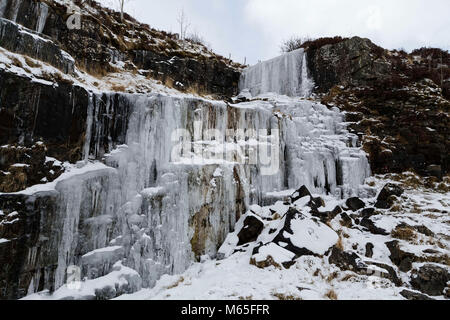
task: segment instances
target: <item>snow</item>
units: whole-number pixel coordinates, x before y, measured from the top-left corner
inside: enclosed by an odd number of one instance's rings
[[[109,253],[118,251],[123,249],[123,247],[121,246],[110,246],[112,247],[107,247],[99,249],[94,250],[82,256],[82,258],[87,258],[96,255],[105,253]]]
[[[44,192],[53,191],[59,182],[65,181],[77,176],[80,176],[92,172],[98,172],[99,170],[103,170],[114,171],[114,169],[102,163],[98,162],[88,163],[84,167],[80,168],[72,167],[67,167],[65,172],[55,180],[49,183],[36,185],[30,187],[22,191],[17,192],[12,194],[32,195],[40,192]],[[0,193],[0,195],[3,194],[5,193]]]
[[[273,258],[274,262],[280,265],[284,262],[288,262],[292,260],[294,258],[295,254],[273,243],[269,243],[268,245],[265,245],[260,248],[258,254],[255,255],[251,258],[254,258],[257,263],[263,261],[267,260],[268,256],[269,257]]]
[[[161,193],[164,189],[163,187],[156,187],[152,188],[147,188],[142,190],[141,193],[143,196],[150,197],[154,196]]]
[[[94,300],[97,294],[97,290],[106,290],[115,291],[127,286],[135,287],[135,289],[140,289],[139,279],[139,275],[136,271],[122,265],[122,263],[118,262],[113,266],[114,271],[105,276],[95,279],[70,284],[66,284],[61,287],[52,294],[47,291],[42,292],[30,295],[21,300],[62,300],[69,299]]]
[[[326,299],[325,294],[332,289],[338,293],[338,298],[355,300],[372,299],[404,299],[399,294],[401,288],[369,286],[367,280],[368,276],[360,276],[359,282],[352,279],[345,281],[327,281],[328,272],[332,273],[338,269],[327,263],[325,259],[314,257],[302,257],[289,269],[278,269],[273,267],[265,269],[261,269],[249,264],[249,255],[244,253],[237,253],[228,259],[220,261],[208,261],[191,266],[184,274],[173,276],[164,275],[153,289],[144,289],[134,294],[121,296],[117,300],[133,300],[137,299],[168,300],[236,300],[241,299],[264,300],[277,299],[277,295],[291,296],[296,299],[311,300]],[[342,279],[345,274],[340,277]]]
[[[293,235],[288,234],[287,238],[289,238],[294,245],[301,248],[305,248],[316,254],[322,255],[330,248],[338,242],[338,235],[331,229],[327,226],[312,219],[301,218],[291,220],[291,228],[293,232]]]

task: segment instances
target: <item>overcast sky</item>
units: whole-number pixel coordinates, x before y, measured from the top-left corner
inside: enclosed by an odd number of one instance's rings
[[[295,35],[303,37],[344,36],[357,36],[367,37],[377,44],[390,49],[403,48],[408,51],[424,46],[434,46],[450,50],[450,0],[241,0],[131,0],[125,8],[131,15],[155,28],[178,33],[177,15],[183,8],[191,23],[190,30],[199,33],[211,46],[215,51],[227,57],[231,54],[233,60],[243,62],[245,56],[248,63],[252,64],[278,55],[281,42]],[[115,0],[101,0],[101,2],[111,3]]]

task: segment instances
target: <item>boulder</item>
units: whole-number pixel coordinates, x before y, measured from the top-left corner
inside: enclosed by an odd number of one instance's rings
[[[320,256],[324,254],[333,246],[337,243],[339,237],[336,232],[315,218],[309,218],[293,208],[290,208],[286,215],[286,219],[284,225],[279,232],[274,238],[272,242],[295,254],[297,258],[304,255],[313,255]]]
[[[294,192],[291,196],[292,202],[294,202],[302,198],[307,196],[311,196],[311,194],[309,190],[308,190],[306,186],[302,186],[302,187]]]
[[[258,237],[261,233],[264,227],[264,223],[259,219],[253,215],[249,215],[249,216],[245,218],[243,227],[239,233],[238,236],[239,239],[238,246],[243,245],[250,242],[256,241]]]
[[[398,240],[392,240],[394,241],[387,242],[385,243],[391,254],[390,257],[391,261],[403,272],[407,272],[412,269],[412,264],[417,258],[415,255],[409,252],[406,252],[400,249],[399,242]]]
[[[440,165],[428,165],[426,169],[426,173],[430,176],[438,178],[440,180],[441,180],[443,176],[442,171],[442,166]]]
[[[371,233],[381,235],[388,235],[389,233],[385,230],[376,226],[373,221],[369,218],[363,218],[360,223],[360,225],[368,229]]]
[[[346,204],[346,205],[349,209],[353,211],[357,211],[365,207],[365,203],[360,199],[358,197],[355,197],[347,199]]]
[[[319,218],[323,223],[327,223],[331,221],[333,219],[339,214],[342,213],[342,210],[340,206],[335,207],[332,211],[321,212],[317,211],[313,211],[312,214],[315,217]]]
[[[418,301],[419,300],[434,300],[426,295],[416,292],[414,292],[406,289],[400,292],[400,294],[408,300]]]
[[[372,258],[373,254],[374,245],[372,243],[368,242],[365,247],[366,249],[365,256],[369,258]]]
[[[430,264],[426,264],[418,269],[414,269],[411,274],[411,284],[413,288],[429,295],[434,296],[440,296],[444,295],[444,290],[447,286],[447,284],[450,280],[450,274],[448,270],[442,267],[435,265]]]
[[[341,212],[341,222],[340,220],[341,225],[347,227],[347,228],[351,228],[353,225],[353,221],[347,213],[343,212],[342,214]]]
[[[394,283],[396,286],[400,286],[403,284],[401,280],[398,276],[397,273],[393,267],[389,265],[382,263],[374,261],[364,261],[366,264],[375,266],[382,269],[386,270],[386,272],[377,273],[379,272],[372,273],[370,268],[367,269],[367,274],[374,274],[387,279]]]
[[[311,195],[310,200],[307,205],[313,210],[311,211],[319,211],[317,210],[321,207],[325,207],[325,203],[323,199],[320,197],[313,198]]]
[[[361,259],[356,253],[352,252],[343,251],[335,246],[332,250],[331,254],[328,259],[330,264],[334,264],[342,270],[345,271],[347,270],[357,272],[363,271],[367,269],[367,265],[363,263]]]
[[[295,254],[288,250],[274,243],[270,243],[264,244],[260,243],[258,246],[253,249],[252,256],[250,260],[250,264],[254,265],[261,269],[266,268],[273,266],[278,269],[287,268],[287,269],[294,264]]]
[[[366,208],[361,211],[361,216],[364,218],[368,218],[370,217],[378,214],[375,210],[375,208]]]
[[[389,183],[383,187],[383,188],[377,198],[377,201],[375,205],[376,208],[385,209],[389,209],[393,204],[393,196],[398,197],[400,197],[404,192],[403,188],[395,184]]]

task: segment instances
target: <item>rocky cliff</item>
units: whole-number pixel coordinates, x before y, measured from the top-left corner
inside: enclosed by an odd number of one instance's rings
[[[355,37],[350,39],[335,38],[319,40],[307,43],[309,68],[316,84],[316,91],[323,94],[322,102],[331,106],[337,106],[342,110],[347,112],[347,120],[353,124],[349,127],[363,139],[364,149],[368,152],[372,170],[376,173],[399,172],[412,170],[422,175],[431,175],[441,179],[450,169],[449,147],[450,73],[450,56],[448,52],[437,49],[425,49],[416,50],[409,54],[403,51],[395,51],[384,50],[367,39]]]
[[[94,1],[74,1],[72,6],[67,5],[71,2],[57,1],[17,0],[4,0],[0,12],[0,17],[13,21],[50,39],[75,59],[77,67],[93,75],[103,75],[116,70],[115,62],[120,61],[124,68],[135,73],[139,71],[152,78],[160,80],[167,85],[173,86],[182,91],[191,90],[198,93],[213,94],[220,96],[230,96],[236,94],[239,77],[239,70],[241,66],[214,53],[201,44],[178,40],[177,35],[153,29],[138,22],[126,14],[122,22],[119,13],[100,6]],[[17,46],[27,46],[21,39],[3,31],[3,47],[11,49]],[[67,28],[68,18],[74,14],[79,16],[80,26],[73,29]],[[41,54],[53,59],[54,52],[47,48]],[[20,50],[25,54],[36,57],[32,52]]]

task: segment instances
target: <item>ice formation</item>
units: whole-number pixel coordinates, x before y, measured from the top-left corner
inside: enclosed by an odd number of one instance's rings
[[[312,92],[313,86],[313,82],[308,76],[306,56],[304,49],[298,49],[267,61],[261,62],[248,68],[243,72],[239,86],[241,90],[248,89],[253,96],[270,92],[295,97],[306,97]]]
[[[43,218],[54,227],[41,229],[41,239],[52,239],[42,243],[42,248],[29,258],[35,262],[44,260],[47,254],[57,256],[54,270],[36,271],[27,294],[37,293],[42,276],[47,284],[44,289],[59,289],[67,280],[67,268],[72,265],[80,266],[84,278],[93,279],[107,277],[118,260],[137,272],[141,278],[143,287],[152,287],[163,274],[181,274],[195,261],[206,255],[214,257],[230,231],[234,230],[235,224],[252,204],[269,202],[304,184],[316,193],[333,195],[339,198],[354,195],[365,196],[367,191],[362,185],[370,170],[365,154],[356,143],[357,139],[346,130],[343,116],[337,108],[329,109],[322,104],[298,97],[308,95],[313,86],[307,75],[305,52],[298,50],[250,68],[242,76],[241,87],[250,89],[252,96],[259,95],[257,99],[243,103],[231,104],[184,95],[104,93],[90,92],[83,161],[77,164],[78,168],[49,185],[35,187],[23,193],[54,198],[55,207],[42,209]]]

